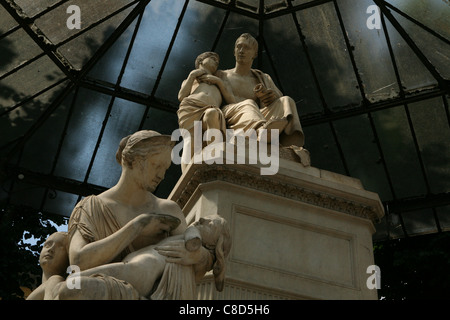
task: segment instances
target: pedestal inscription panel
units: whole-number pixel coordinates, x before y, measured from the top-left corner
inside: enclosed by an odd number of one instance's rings
[[[231,262],[241,263],[254,268],[266,269],[297,277],[312,278],[322,281],[355,288],[355,283],[353,275],[354,265],[353,250],[353,236],[334,230],[327,230],[318,226],[310,225],[296,221],[280,218],[268,213],[253,210],[236,205],[232,217],[232,232],[236,235],[233,249],[230,258]],[[271,279],[264,279],[269,285]],[[252,229],[249,233],[248,226]]]

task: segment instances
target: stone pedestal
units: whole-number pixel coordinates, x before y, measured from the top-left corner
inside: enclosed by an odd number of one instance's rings
[[[198,287],[198,299],[377,299],[377,290],[367,288],[366,281],[371,274],[366,273],[369,265],[374,265],[372,239],[375,229],[373,224],[384,215],[383,207],[377,194],[364,190],[359,180],[311,167],[306,167],[292,160],[279,159],[279,172],[275,175],[261,176],[260,164],[192,164],[188,166],[169,197],[180,205],[189,223],[209,214],[219,214],[229,221],[233,244],[228,260],[224,292],[216,292],[211,275],[207,275]]]

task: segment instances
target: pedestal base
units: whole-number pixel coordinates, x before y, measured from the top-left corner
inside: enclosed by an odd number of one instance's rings
[[[377,291],[367,287],[366,282],[370,275],[366,270],[373,262],[372,234],[376,231],[372,224],[383,216],[383,207],[377,194],[364,190],[359,180],[311,167],[307,167],[295,162],[281,159],[278,174],[271,176],[260,176],[260,165],[190,164],[169,197],[180,205],[189,223],[209,214],[219,214],[229,221],[233,244],[228,260],[224,292],[215,292],[212,276],[207,275],[198,287],[198,299],[377,299]]]

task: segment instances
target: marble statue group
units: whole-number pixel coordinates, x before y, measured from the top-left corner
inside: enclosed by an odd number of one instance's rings
[[[125,137],[120,142],[115,157],[122,170],[118,182],[103,193],[86,197],[76,205],[70,217],[67,232],[58,232],[49,236],[42,249],[39,260],[42,270],[42,284],[29,295],[28,299],[62,300],[71,299],[111,300],[168,299],[196,299],[195,286],[208,272],[212,272],[217,290],[222,291],[225,279],[226,260],[231,248],[231,237],[228,222],[219,215],[208,215],[189,225],[180,207],[173,201],[156,197],[153,193],[171,164],[171,152],[175,142],[170,137],[151,130],[142,130]],[[195,62],[195,68],[182,83],[178,96],[180,102],[178,114],[179,127],[191,132],[195,121],[200,121],[205,132],[209,129],[217,129],[224,133],[227,128],[246,131],[251,129],[257,131],[259,142],[268,138],[259,134],[275,129],[279,132],[280,146],[292,148],[307,164],[307,151],[303,149],[304,137],[295,102],[280,92],[269,75],[252,68],[252,64],[258,53],[258,42],[249,34],[245,33],[236,40],[234,50],[235,68],[220,71],[218,53],[206,52],[199,55]],[[183,151],[192,150],[194,144],[186,138]],[[80,271],[66,276],[69,266],[76,266]]]
[[[279,142],[281,146],[291,148],[297,155],[304,166],[310,165],[309,153],[304,147],[304,135],[299,118],[295,101],[291,98],[283,95],[269,75],[259,70],[251,68],[258,53],[258,42],[252,35],[245,33],[237,38],[234,48],[235,67],[227,70],[219,70],[219,56],[213,52],[206,52],[199,55],[196,60],[194,69],[183,82],[178,97],[180,104],[178,111],[179,127],[183,129],[188,133],[184,140],[183,153],[188,152],[190,157],[194,155],[194,126],[196,122],[201,123],[202,131],[207,133],[211,129],[220,130],[225,137],[227,128],[243,133],[253,130],[257,133],[257,139],[261,142],[271,142],[271,132],[276,131],[279,135]],[[183,172],[188,164],[182,162]],[[201,146],[205,148],[205,143]]]

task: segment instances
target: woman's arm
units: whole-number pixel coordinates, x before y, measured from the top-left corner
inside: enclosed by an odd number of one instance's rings
[[[156,235],[163,230],[167,230],[168,226],[162,223],[151,214],[146,213],[138,216],[129,222],[116,232],[107,237],[97,241],[91,242],[86,241],[78,230],[75,231],[69,246],[69,259],[71,265],[76,265],[82,270],[84,270],[111,262],[117,256],[136,239],[143,230],[151,227]]]
[[[30,294],[26,299],[27,300],[44,300],[45,290],[45,283],[43,283]]]

